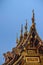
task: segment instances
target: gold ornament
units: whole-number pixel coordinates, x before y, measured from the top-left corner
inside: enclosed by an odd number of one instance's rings
[[[32,35],[29,37],[32,38]]]
[[[35,35],[35,38],[37,38],[37,35]]]
[[[27,43],[30,44],[30,42]]]

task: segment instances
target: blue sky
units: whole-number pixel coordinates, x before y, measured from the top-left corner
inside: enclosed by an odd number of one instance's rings
[[[0,65],[4,62],[3,56],[3,52],[4,53],[8,51],[11,51],[12,48],[16,46],[16,37],[17,35],[16,34],[18,33],[18,38],[20,36],[20,32],[21,24],[23,24],[23,26],[24,26],[26,22],[25,21],[27,18],[28,22],[28,31],[29,31],[31,24],[32,11],[34,8],[35,14],[35,19],[37,31],[42,40],[43,40],[43,0],[0,0]]]

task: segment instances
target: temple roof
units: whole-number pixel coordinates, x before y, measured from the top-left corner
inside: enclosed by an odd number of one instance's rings
[[[25,60],[27,55],[27,57],[32,55],[31,54],[32,52],[33,56],[37,56],[36,57],[38,56],[38,58],[40,54],[43,55],[43,43],[38,34],[36,28],[35,22],[35,18],[34,14],[35,16],[34,11],[33,9],[32,14],[32,24],[30,28],[30,29],[29,33],[27,29],[28,28],[27,24],[27,20],[26,19],[25,31],[23,35],[23,25],[21,25],[21,30],[20,39],[18,39],[18,36],[16,40],[17,46],[11,49],[13,50],[10,52],[4,53],[5,61],[6,62],[2,65],[24,65],[25,62],[24,57],[25,55]],[[28,49],[30,52],[29,51],[30,55],[28,53]],[[33,54],[34,53],[36,54]]]

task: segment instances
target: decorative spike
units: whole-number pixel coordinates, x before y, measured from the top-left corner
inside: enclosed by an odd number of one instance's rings
[[[23,23],[21,26],[21,35],[23,35]]]
[[[27,31],[28,33],[27,28],[27,20],[26,18],[26,22],[25,29],[24,37],[26,40],[27,35]]]
[[[32,15],[32,23],[34,23],[35,19],[34,17],[35,13],[34,15],[34,10],[33,8]]]
[[[16,43],[18,43],[18,32],[17,34]]]
[[[23,25],[21,25],[21,30],[20,39],[20,43],[22,41],[23,35]]]
[[[26,18],[26,21],[25,30],[27,34],[27,20]]]

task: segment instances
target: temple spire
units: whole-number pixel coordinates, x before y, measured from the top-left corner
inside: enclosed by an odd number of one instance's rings
[[[25,31],[27,34],[27,18],[26,20]]]
[[[22,41],[23,35],[23,25],[22,23],[21,28],[20,39],[20,43]]]
[[[24,37],[26,40],[27,35],[27,31],[28,33],[27,28],[27,20],[26,18],[26,22],[25,29]]]
[[[21,25],[21,35],[23,35],[23,25]]]
[[[32,29],[34,29],[36,31],[35,23],[36,25],[35,20],[34,8],[32,11]]]
[[[35,16],[34,12],[34,8],[32,11],[32,23],[34,23],[35,19],[34,14]]]
[[[16,42],[17,44],[19,40],[18,39],[18,34],[17,32]]]

